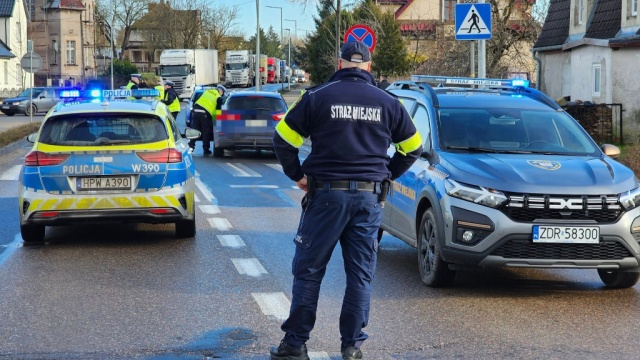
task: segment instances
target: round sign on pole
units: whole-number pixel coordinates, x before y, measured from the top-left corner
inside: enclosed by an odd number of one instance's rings
[[[370,52],[373,53],[376,45],[376,36],[373,30],[369,27],[365,25],[361,24],[357,24],[352,26],[346,31],[344,35],[343,42],[354,41],[360,41],[369,47]]]
[[[24,71],[29,72],[35,72],[39,70],[42,66],[42,59],[37,53],[33,52],[29,53],[28,51],[21,59],[21,67]]]

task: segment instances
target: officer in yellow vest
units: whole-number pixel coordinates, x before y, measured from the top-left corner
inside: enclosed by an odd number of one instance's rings
[[[168,106],[169,110],[176,120],[180,110],[180,101],[178,95],[175,90],[173,81],[167,80],[164,86],[163,98],[162,102]]]
[[[207,155],[211,154],[210,146],[213,139],[213,130],[216,113],[216,108],[220,95],[217,89],[207,89],[203,93],[193,106],[193,111],[192,128],[199,130],[201,133],[201,139],[203,143],[203,153]],[[191,139],[189,143],[192,152],[195,148],[195,139]]]
[[[141,78],[141,74],[131,74],[129,83],[126,85],[126,89],[129,90],[134,90],[139,88],[139,86]],[[126,98],[130,100],[136,99],[135,97],[131,96]]]

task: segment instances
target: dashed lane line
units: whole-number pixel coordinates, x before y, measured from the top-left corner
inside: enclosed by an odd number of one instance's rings
[[[254,277],[259,277],[264,274],[267,274],[267,272],[261,264],[258,259],[254,258],[232,258],[231,260],[239,273],[243,275]]]
[[[226,218],[209,218],[207,219],[213,229],[214,229],[222,231],[227,231],[232,229],[233,227],[232,226]]]
[[[244,241],[242,239],[239,235],[217,235],[217,237],[220,242],[222,246],[234,248],[244,247],[245,245]]]
[[[22,168],[22,165],[14,165],[5,171],[1,174],[0,175],[0,180],[6,180],[15,181],[19,180],[19,175]]]

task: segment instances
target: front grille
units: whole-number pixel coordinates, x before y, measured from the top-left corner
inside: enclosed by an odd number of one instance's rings
[[[509,194],[509,202],[501,208],[501,211],[512,220],[519,222],[532,222],[538,220],[591,220],[603,224],[616,222],[624,212],[616,195],[588,196],[560,196],[525,194]]]
[[[602,242],[598,244],[564,244],[534,243],[530,240],[509,240],[496,249],[492,254],[506,258],[519,259],[554,259],[577,260],[618,260],[632,256],[628,249],[619,242]]]

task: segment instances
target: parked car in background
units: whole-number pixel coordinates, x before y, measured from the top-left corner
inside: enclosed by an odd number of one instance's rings
[[[9,98],[5,99],[0,102],[0,111],[8,116],[12,116],[16,114],[24,114],[28,116],[32,114],[41,113],[45,113],[57,104],[61,100],[60,96],[60,92],[64,90],[69,90],[74,89],[67,87],[36,87],[27,89],[14,98]]]
[[[257,92],[234,92],[230,94],[222,108],[221,114],[217,117],[214,132],[214,140],[213,153],[214,157],[223,157],[225,149],[234,150],[244,149],[265,150],[273,151],[273,144],[272,140],[275,132],[275,127],[284,116],[287,110],[287,104],[279,93],[261,91]]]

